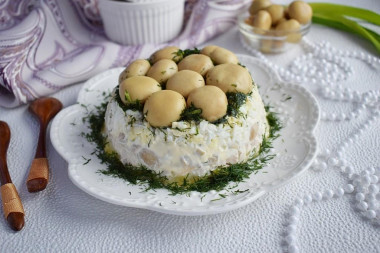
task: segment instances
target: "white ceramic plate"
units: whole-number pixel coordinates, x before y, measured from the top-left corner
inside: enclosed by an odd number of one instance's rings
[[[211,191],[206,193],[192,192],[188,194],[171,196],[169,191],[162,189],[144,192],[144,187],[131,184],[121,179],[103,175],[97,171],[106,168],[95,155],[91,155],[95,148],[93,144],[87,142],[80,134],[89,130],[82,122],[82,118],[87,114],[86,110],[81,104],[88,105],[88,110],[92,109],[94,105],[99,105],[102,101],[104,91],[109,93],[117,84],[119,74],[123,68],[112,69],[104,72],[87,81],[80,92],[78,98],[78,103],[63,110],[54,119],[51,129],[51,139],[55,148],[68,163],[69,178],[82,190],[95,197],[108,202],[119,205],[148,209],[166,213],[182,215],[198,215],[213,214],[232,210],[246,205],[268,192],[288,182],[307,169],[316,154],[317,148],[316,140],[313,132],[319,118],[319,110],[315,98],[305,89],[296,85],[281,82],[274,71],[261,61],[250,56],[238,55],[240,61],[248,68],[259,87],[264,103],[272,105],[273,111],[278,112],[284,126],[280,132],[281,136],[274,142],[273,152],[277,155],[266,167],[256,174],[252,174],[250,178],[244,182],[239,183],[235,188],[219,192]],[[230,186],[237,185],[233,182]],[[242,192],[237,194],[237,190]]]

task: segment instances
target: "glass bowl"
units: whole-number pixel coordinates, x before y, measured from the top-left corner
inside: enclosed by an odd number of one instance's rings
[[[241,34],[243,42],[248,46],[252,48],[260,51],[264,53],[279,53],[287,51],[293,48],[301,41],[303,36],[307,34],[310,28],[311,22],[301,26],[300,30],[288,31],[265,30],[256,28],[246,23],[246,21],[249,17],[249,13],[244,13],[238,16],[238,22],[239,30]]]

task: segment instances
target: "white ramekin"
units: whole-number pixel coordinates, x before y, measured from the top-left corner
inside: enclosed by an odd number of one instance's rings
[[[108,0],[98,0],[98,6],[103,22],[106,35],[113,41],[125,45],[137,45],[149,43],[162,43],[170,40],[176,37],[180,32],[183,24],[184,10],[184,4],[185,0],[153,0],[137,2],[127,2]]]

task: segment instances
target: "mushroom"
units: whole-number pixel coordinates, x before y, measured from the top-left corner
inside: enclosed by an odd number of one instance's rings
[[[147,100],[144,106],[143,111],[145,118],[151,126],[156,127],[162,127],[171,126],[172,122],[176,121],[180,119],[181,114],[186,107],[186,102],[183,96],[177,92],[170,90],[162,90],[152,94]]]
[[[124,104],[132,103],[136,101],[144,102],[150,95],[157,91],[161,90],[161,85],[154,79],[149,77],[143,76],[136,76],[125,79],[120,85],[119,88],[119,95],[121,99]]]
[[[150,63],[147,60],[143,59],[138,59],[129,64],[125,69],[119,76],[119,84],[126,79],[133,76],[145,76],[148,71],[150,67]]]
[[[213,62],[217,65],[219,64],[230,63],[237,64],[239,61],[236,55],[232,52],[224,48],[218,47],[217,47],[210,53],[210,57]]]
[[[198,73],[194,71],[190,70],[181,70],[168,79],[166,86],[167,91],[168,90],[172,90],[176,91],[182,95],[186,98],[192,90],[201,87],[205,85],[205,82],[202,76]]]
[[[253,82],[250,74],[247,69],[239,65],[235,64],[227,63],[229,64],[224,64],[218,65],[209,71],[206,76],[206,86],[209,85],[217,86],[226,93],[227,92],[241,92],[247,94],[252,90],[253,86]]]
[[[179,62],[178,67],[179,70],[191,70],[199,73],[203,76],[214,66],[212,61],[211,61],[210,57],[207,56],[202,54],[193,54],[186,57]]]
[[[226,114],[228,102],[225,93],[219,88],[215,86],[204,86],[193,90],[189,95],[187,102],[188,106],[194,105],[193,106],[202,110],[201,117],[209,121],[213,122],[221,118]]]
[[[168,46],[157,51],[150,56],[150,60],[152,63],[153,64],[160,60],[165,59],[173,60],[173,61],[177,62],[181,60],[182,58],[182,56],[177,54],[180,49],[181,48],[179,48],[175,46]]]
[[[174,61],[167,59],[163,59],[158,61],[148,70],[147,76],[148,76],[156,80],[160,83],[164,83],[172,76],[179,71],[176,63]]]
[[[311,20],[312,16],[312,9],[310,5],[302,1],[294,1],[289,5],[288,10],[290,18],[296,19],[299,23],[304,24],[308,23]]]

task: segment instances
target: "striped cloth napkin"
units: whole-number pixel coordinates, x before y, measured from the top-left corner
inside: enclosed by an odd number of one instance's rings
[[[236,15],[249,5],[250,0],[187,0],[185,8],[185,22],[184,29],[178,37],[168,43],[159,45],[149,44],[134,46],[123,46],[108,40],[104,33],[98,9],[96,0],[67,0],[63,1],[53,0],[3,0],[0,5],[0,106],[10,108],[19,106],[40,97],[49,95],[65,87],[85,80],[107,69],[126,65],[131,61],[137,58],[146,58],[156,50],[168,44],[176,45],[183,49],[194,47],[225,31],[236,23]]]

